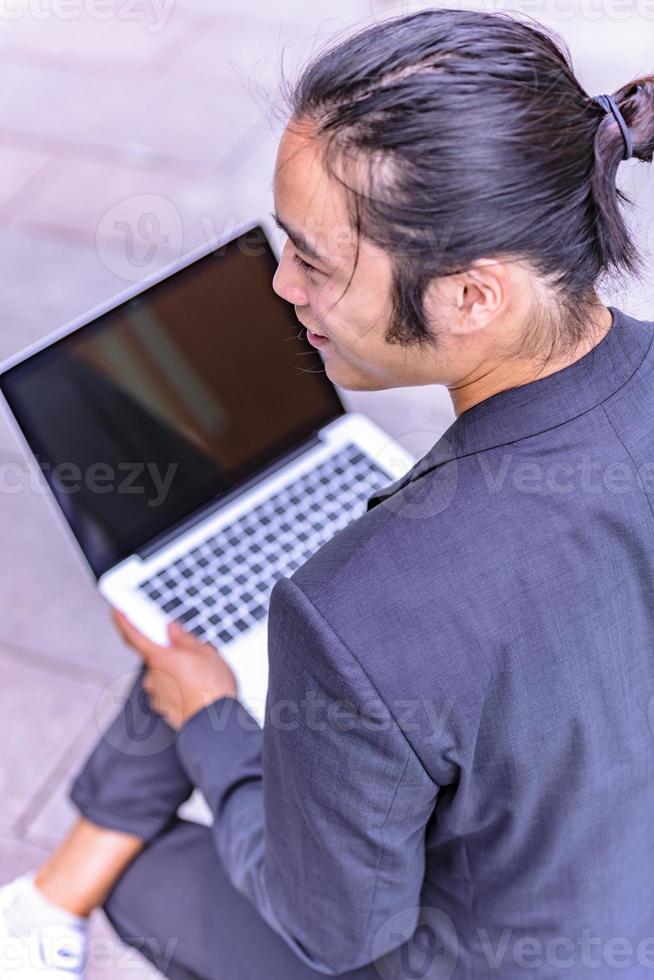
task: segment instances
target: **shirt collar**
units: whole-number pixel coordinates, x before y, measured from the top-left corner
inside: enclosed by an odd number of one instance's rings
[[[421,476],[453,459],[518,441],[556,427],[583,414],[605,400],[625,384],[637,369],[648,352],[654,338],[654,323],[638,320],[611,306],[607,306],[612,315],[612,326],[598,344],[575,362],[551,374],[523,385],[499,392],[478,403],[459,415],[437,442],[406,474],[368,499],[367,511]]]

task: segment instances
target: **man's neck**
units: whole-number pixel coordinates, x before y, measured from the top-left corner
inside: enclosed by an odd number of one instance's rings
[[[606,306],[601,306],[594,315],[589,333],[573,353],[557,361],[553,360],[539,370],[537,364],[517,361],[506,362],[498,365],[486,374],[463,386],[448,389],[451,397],[455,413],[457,417],[475,405],[502,391],[528,384],[552,374],[574,363],[597,346],[610,330],[612,323],[612,314]]]

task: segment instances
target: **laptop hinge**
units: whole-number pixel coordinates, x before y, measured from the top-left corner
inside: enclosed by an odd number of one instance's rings
[[[221,496],[217,503],[215,499],[149,542],[143,547],[135,550],[135,554],[145,560],[161,549],[220,509],[228,503],[262,481],[294,459],[321,443],[318,429],[314,434],[292,450],[280,457],[250,478],[241,482]]]

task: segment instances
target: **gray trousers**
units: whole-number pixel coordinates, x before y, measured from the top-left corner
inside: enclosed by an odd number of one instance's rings
[[[144,664],[121,708],[70,785],[69,797],[82,815],[98,825],[136,835],[146,841],[146,846],[125,870],[103,903],[103,910],[122,941],[137,949],[166,976],[176,980],[311,980],[323,976],[300,961],[282,939],[268,926],[248,899],[235,890],[227,876],[213,844],[210,828],[178,817],[177,810],[194,790],[177,757],[174,741],[175,732],[152,707],[141,683],[146,669]],[[340,976],[353,980],[379,980],[379,972],[371,965]]]

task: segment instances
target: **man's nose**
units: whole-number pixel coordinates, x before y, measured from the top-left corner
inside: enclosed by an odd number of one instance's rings
[[[272,281],[273,289],[279,296],[295,305],[300,307],[308,305],[308,297],[301,280],[301,276],[288,257],[287,251],[285,248]]]

